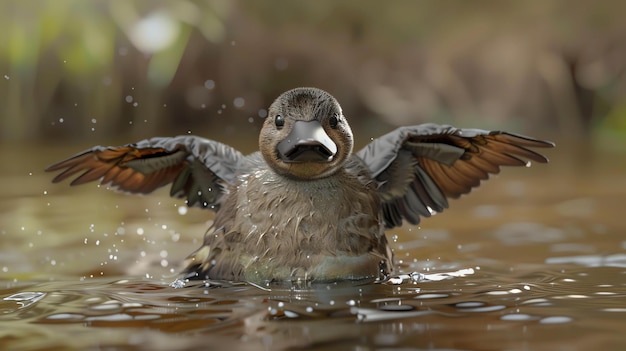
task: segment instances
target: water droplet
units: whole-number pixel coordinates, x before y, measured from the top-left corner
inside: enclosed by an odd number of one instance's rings
[[[215,88],[215,82],[212,80],[206,80],[204,83],[204,87],[207,89],[211,90]]]
[[[233,100],[233,104],[236,108],[240,108],[244,106],[245,104],[245,99],[241,97],[238,97]]]
[[[125,98],[125,100],[127,103],[131,103],[133,100],[133,96],[129,95],[128,94]]]
[[[185,281],[180,279],[177,279],[172,282],[169,286],[176,289],[180,288],[184,288],[186,286],[186,282]]]
[[[5,74],[4,77],[5,80],[9,80],[11,78],[9,76]]]

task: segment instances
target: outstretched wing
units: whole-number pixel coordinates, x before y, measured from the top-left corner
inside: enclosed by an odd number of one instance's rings
[[[157,137],[118,147],[109,147],[97,146],[47,167],[46,171],[64,170],[53,179],[55,183],[77,175],[70,185],[77,185],[99,180],[101,184],[108,184],[120,190],[132,193],[149,193],[160,187],[172,183],[170,194],[174,197],[185,198],[189,206],[195,205],[217,209],[219,200],[224,190],[220,184],[232,182],[237,171],[242,165],[244,156],[234,148],[218,142],[194,136],[179,136],[175,137]]]
[[[447,198],[456,198],[469,192],[492,174],[498,173],[501,166],[527,166],[531,160],[542,163],[548,162],[546,157],[529,149],[533,147],[553,147],[554,143],[505,132],[474,129],[460,129],[450,126],[431,124],[419,125],[399,128],[373,141],[357,153],[369,168],[373,177],[380,183],[379,190],[383,203],[383,208],[386,225],[389,228],[402,225],[402,218],[413,224],[419,223],[421,217],[427,217],[448,207]]]

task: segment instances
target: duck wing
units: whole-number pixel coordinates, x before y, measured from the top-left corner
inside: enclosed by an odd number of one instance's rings
[[[122,191],[132,193],[146,194],[168,184],[172,183],[170,195],[179,198],[185,198],[189,206],[207,207],[217,211],[219,199],[224,192],[222,184],[232,182],[237,172],[242,166],[244,157],[240,152],[229,146],[218,142],[198,137],[185,135],[174,137],[157,137],[122,146],[114,147],[96,146],[47,167],[46,171],[64,170],[53,179],[54,184],[77,175],[70,185],[78,185],[97,180],[104,185],[109,185]]]
[[[542,155],[528,148],[540,148],[553,147],[554,143],[505,132],[474,129],[461,129],[445,125],[423,124],[415,126],[401,127],[373,141],[355,154],[362,159],[379,185],[379,191],[383,204],[383,210],[386,226],[390,228],[402,225],[402,218],[413,224],[419,223],[421,217],[427,217],[448,207],[448,198],[456,198],[469,192],[492,174],[498,174],[501,166],[528,166],[532,160],[544,164],[549,160]]]

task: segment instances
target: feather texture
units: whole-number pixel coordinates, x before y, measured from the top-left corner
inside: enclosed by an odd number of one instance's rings
[[[135,143],[117,147],[107,147],[97,146],[48,167],[46,171],[64,170],[52,180],[56,183],[75,176],[70,185],[77,185],[99,180],[101,184],[111,186],[125,192],[146,194],[172,183],[170,194],[178,198],[185,198],[189,206],[195,205],[217,209],[224,190],[221,184],[231,182],[234,178],[243,161],[243,155],[231,147],[218,142],[193,136],[179,136],[171,138],[152,138]]]
[[[414,224],[419,223],[421,217],[427,217],[448,207],[447,198],[456,198],[469,192],[492,174],[498,174],[501,166],[526,166],[531,161],[542,163],[548,162],[546,157],[528,148],[538,148],[553,147],[553,143],[505,132],[457,128],[432,124],[425,124],[417,126],[401,127],[373,141],[357,153],[380,184],[379,190],[383,204],[385,223],[388,228],[401,225],[403,219]]]
[[[46,171],[60,171],[53,182],[72,178],[72,186],[94,181],[128,192],[146,194],[169,184],[171,196],[186,199],[187,204],[216,210],[215,220],[204,237],[203,246],[190,256],[184,271],[188,278],[245,281],[264,286],[271,281],[313,281],[326,282],[348,280],[359,282],[384,279],[394,272],[392,252],[383,229],[402,225],[403,221],[414,223],[448,207],[448,200],[469,192],[492,174],[498,173],[501,166],[525,166],[531,161],[547,162],[546,158],[530,148],[553,147],[552,143],[513,134],[430,124],[402,127],[375,140],[357,153],[353,153],[353,135],[338,103],[330,94],[315,88],[297,88],[282,94],[270,107],[259,137],[259,152],[244,156],[229,145],[193,136],[149,139],[117,147],[97,146],[48,167]],[[307,156],[291,157],[285,150]]]

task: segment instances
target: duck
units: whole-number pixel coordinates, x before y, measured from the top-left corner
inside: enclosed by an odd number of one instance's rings
[[[305,87],[285,91],[271,104],[259,134],[259,151],[246,155],[224,143],[191,135],[152,138],[116,147],[96,146],[47,167],[46,171],[62,171],[51,180],[56,183],[72,177],[71,186],[96,181],[127,193],[146,194],[170,184],[170,195],[185,200],[187,206],[201,207],[215,212],[214,221],[204,236],[203,244],[185,260],[181,274],[187,279],[248,283],[264,287],[271,283],[315,283],[384,281],[397,271],[386,231],[407,222],[413,225],[449,207],[448,201],[466,194],[504,166],[529,166],[530,162],[547,163],[549,159],[532,149],[555,147],[554,143],[508,132],[458,128],[431,123],[400,127],[373,140],[355,153],[353,133],[337,99],[322,89]]]

